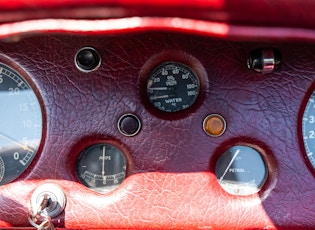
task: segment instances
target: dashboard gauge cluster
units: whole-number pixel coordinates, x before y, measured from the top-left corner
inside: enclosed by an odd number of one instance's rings
[[[132,10],[141,9],[144,17],[134,17],[127,12],[131,8],[119,8],[122,1],[100,8],[95,5],[83,11],[84,5],[70,4],[76,7],[56,8],[52,12],[53,19],[41,20],[41,16],[50,9],[48,5],[34,14],[20,9],[3,10],[3,17],[8,19],[0,26],[4,31],[0,45],[0,205],[0,228],[26,228],[32,225],[26,218],[30,208],[36,210],[42,199],[31,204],[32,194],[44,183],[54,184],[63,189],[66,198],[65,207],[61,214],[52,218],[54,228],[92,228],[145,229],[150,228],[173,229],[211,228],[260,229],[270,228],[279,229],[310,228],[315,225],[314,207],[315,175],[315,69],[314,61],[315,47],[315,33],[309,23],[297,28],[297,23],[280,28],[270,20],[265,27],[235,19],[233,24],[208,20],[209,12],[223,12],[239,1],[208,1],[208,7],[202,7],[205,16],[182,7],[184,18],[171,17],[177,3],[159,0],[154,2],[157,11],[168,9],[161,17],[153,17],[155,9],[149,11],[136,1],[132,3]],[[79,20],[57,18],[62,14],[85,13],[85,19],[72,15]],[[96,11],[109,14],[95,20],[87,16]],[[273,16],[283,19],[276,6],[268,1],[267,8],[274,7]],[[56,205],[53,199],[41,195],[47,205]],[[228,2],[227,7],[218,7],[214,2]],[[35,20],[23,21],[23,12]],[[253,17],[260,5],[253,4]],[[315,20],[307,20],[315,24]]]
[[[43,183],[53,183],[61,186],[67,197],[65,213],[57,217],[60,229],[66,226],[80,227],[78,223],[94,228],[102,226],[94,221],[96,214],[102,223],[116,221],[106,227],[121,227],[117,218],[122,216],[124,223],[138,218],[140,225],[135,227],[150,227],[149,223],[159,223],[169,216],[174,220],[183,214],[177,207],[185,208],[184,212],[189,214],[192,208],[206,214],[205,219],[195,215],[191,218],[210,220],[200,227],[209,227],[223,211],[234,217],[233,223],[260,208],[263,214],[255,216],[255,220],[265,217],[267,212],[300,215],[301,209],[295,210],[298,205],[306,207],[313,196],[315,166],[315,93],[303,89],[314,90],[313,76],[295,78],[291,71],[278,73],[276,69],[265,75],[251,71],[246,66],[247,58],[255,44],[211,40],[189,35],[151,32],[147,34],[137,33],[131,35],[84,37],[51,35],[26,38],[9,45],[0,43],[0,50],[8,56],[0,55],[0,90],[1,94],[0,145],[0,199],[9,210],[0,210],[0,229],[2,216],[10,216],[5,221],[11,224],[14,217],[22,215],[33,191]],[[300,59],[287,60],[287,55],[283,54],[284,61],[281,69],[301,66]],[[139,217],[139,213],[129,211],[146,209],[146,215]],[[23,202],[18,208],[10,203],[19,199]],[[151,216],[152,207],[159,212],[160,217]],[[312,58],[314,49],[302,49]],[[63,50],[63,55],[56,57],[55,50]],[[313,214],[312,209],[304,210],[308,217]],[[176,222],[171,228],[181,226]],[[278,202],[290,198],[290,202]],[[210,212],[208,207],[217,207]],[[87,218],[80,217],[83,211]],[[272,209],[277,204],[277,210]],[[177,205],[173,205],[174,198]]]
[[[1,120],[0,144],[0,184],[8,183],[18,177],[27,167],[35,156],[41,142],[42,124],[42,115],[40,105],[33,90],[22,76],[4,64],[0,64],[0,84],[3,101],[1,106],[6,109],[8,116],[3,116]],[[161,112],[174,113],[191,108],[199,97],[201,87],[200,76],[188,65],[171,59],[155,66],[145,77],[146,95],[151,105]],[[125,152],[111,142],[104,141],[86,147],[77,158],[75,165],[76,176],[83,185],[99,193],[107,193],[115,189],[125,180],[129,163]],[[216,162],[215,173],[219,183],[225,191],[234,195],[249,195],[259,192],[268,177],[268,169],[260,153],[252,147],[236,145],[225,151]],[[135,114],[127,113],[119,118],[117,125],[119,132],[127,138],[132,138],[140,132],[141,126],[141,119]],[[220,137],[225,132],[227,124],[224,118],[216,113],[207,116],[199,128],[203,127],[204,132],[212,138]],[[90,55],[81,55],[79,60],[83,63],[89,63]],[[314,121],[314,116],[304,115],[310,117],[309,124]],[[305,131],[311,135],[313,131]],[[91,71],[78,70],[88,73]],[[99,55],[97,50],[91,49]],[[78,56],[74,59],[77,63]],[[312,98],[310,103],[314,103]],[[309,155],[311,161],[311,154]]]
[[[12,181],[22,174],[30,164],[34,158],[40,146],[42,138],[42,114],[39,101],[33,89],[23,77],[16,71],[4,64],[0,64],[0,94],[1,100],[0,104],[1,108],[0,123],[0,185],[8,183]]]
[[[33,90],[22,76],[6,65],[0,63],[0,87],[2,94],[2,107],[6,109],[7,115],[2,114],[0,138],[0,183],[5,184],[17,178],[28,166],[37,153],[42,137],[42,114],[39,102]],[[201,76],[190,66],[186,62],[174,61],[170,58],[166,61],[158,62],[144,78],[146,97],[152,106],[159,111],[168,114],[180,112],[190,108],[199,100],[201,89]],[[267,164],[259,151],[254,148],[244,145],[235,145],[221,154],[216,162],[215,171],[218,182],[224,190],[233,195],[249,195],[260,192],[266,181],[268,176],[268,169]],[[106,141],[88,146],[79,155],[75,165],[76,176],[81,183],[87,187],[100,193],[107,193],[115,189],[125,180],[129,163],[125,153],[118,147],[110,142]],[[303,138],[308,158],[315,169],[315,160],[313,154],[315,150],[315,106],[315,93],[313,93],[308,102],[303,117]],[[127,113],[118,119],[117,128],[120,133],[127,138],[133,138],[141,131],[141,118],[132,113]],[[218,114],[211,114],[206,117],[200,126],[210,138],[217,138],[225,133],[227,126],[225,118]],[[85,56],[89,59],[91,55],[80,55],[80,62],[89,63]],[[93,48],[93,52],[100,54],[97,50]],[[101,68],[99,62],[97,68]],[[85,73],[90,72],[79,70]],[[75,58],[76,63],[78,58]]]

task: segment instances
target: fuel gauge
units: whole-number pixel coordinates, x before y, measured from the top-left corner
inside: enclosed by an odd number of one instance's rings
[[[91,189],[101,193],[106,193],[111,191],[118,187],[124,180],[126,176],[126,170],[127,164],[125,155],[118,148],[111,144],[107,143],[102,143],[93,145],[84,150],[79,157],[76,166],[76,172],[79,179],[82,184]]]
[[[240,146],[234,146],[226,151],[221,155],[216,163],[215,174],[216,172],[217,179],[222,188],[229,193],[235,195],[248,195],[256,193],[260,191],[266,180],[268,175],[267,167],[266,167],[264,159],[258,151],[252,147],[239,145]]]

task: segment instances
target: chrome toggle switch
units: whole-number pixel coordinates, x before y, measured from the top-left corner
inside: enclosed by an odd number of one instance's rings
[[[271,73],[276,70],[280,70],[282,60],[281,59],[281,54],[279,50],[272,48],[259,48],[261,49],[256,49],[251,51],[250,56],[247,61],[247,65],[249,69],[259,73],[266,74]]]

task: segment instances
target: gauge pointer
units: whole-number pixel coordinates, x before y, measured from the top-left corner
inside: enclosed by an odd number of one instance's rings
[[[223,174],[220,178],[219,180],[221,183],[223,179],[227,173],[231,166],[235,160],[240,151],[239,149],[238,149],[233,157],[229,163],[226,169]]]
[[[148,90],[161,90],[162,91],[170,89],[167,87],[150,87],[152,88],[148,88]]]
[[[104,181],[105,179],[105,161],[106,151],[106,147],[104,144],[103,149],[102,164],[102,175]]]
[[[24,149],[22,150],[26,150],[33,153],[35,152],[35,150],[31,148],[26,145],[24,145],[15,140],[4,134],[0,132],[0,137],[2,137],[2,138],[7,140],[21,147],[22,148]]]
[[[152,100],[161,99],[168,98],[171,96],[169,95],[163,95],[159,96],[155,96],[151,97]]]

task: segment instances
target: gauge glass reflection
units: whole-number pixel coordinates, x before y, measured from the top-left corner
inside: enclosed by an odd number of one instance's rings
[[[0,121],[0,185],[8,183],[12,181],[22,174],[34,158],[40,145],[42,136],[42,115],[39,102],[33,90],[24,78],[16,71],[5,65],[0,63],[0,106],[1,110]]]

